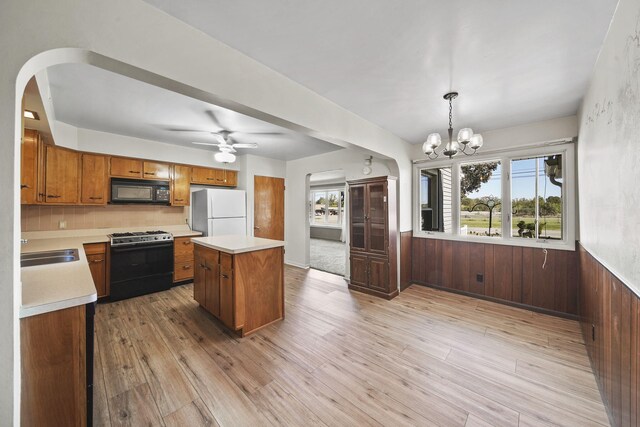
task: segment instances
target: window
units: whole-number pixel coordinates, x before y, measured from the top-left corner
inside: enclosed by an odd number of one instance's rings
[[[330,190],[312,191],[311,195],[313,211],[312,221],[312,225],[339,226],[342,224],[342,219],[344,216],[344,191],[339,189],[328,189]]]
[[[562,171],[562,154],[513,160],[511,164],[512,176],[512,209],[511,232],[512,237],[562,240],[562,218],[563,206],[562,188],[563,184]]]
[[[451,167],[445,167],[434,169],[422,169],[420,172],[420,229],[423,231],[437,231],[450,233],[452,228],[452,215],[451,204],[452,190]]]
[[[563,143],[531,149],[514,150],[505,154],[492,154],[476,155],[472,159],[462,156],[456,158],[425,162],[416,167],[415,182],[414,235],[444,239],[489,241],[499,244],[526,246],[551,246],[562,249],[573,249],[575,244],[575,182],[574,143]]]
[[[460,234],[491,237],[502,237],[502,227],[501,214],[502,210],[501,189],[501,174],[502,170],[500,161],[492,161],[488,162],[469,163],[460,165]]]

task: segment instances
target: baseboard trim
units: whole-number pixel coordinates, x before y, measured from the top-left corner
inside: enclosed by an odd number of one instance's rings
[[[389,300],[394,298],[399,295],[399,291],[397,289],[390,293],[386,293],[355,285],[348,283],[348,289],[383,298]]]
[[[287,260],[285,258],[284,262],[287,266],[288,265],[295,267],[304,269],[308,269],[310,268],[309,264],[301,264],[293,261]]]

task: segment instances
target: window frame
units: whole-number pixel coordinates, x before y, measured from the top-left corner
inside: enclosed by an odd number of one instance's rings
[[[538,147],[480,153],[473,156],[458,155],[452,159],[446,158],[428,161],[418,161],[414,164],[413,179],[413,236],[416,237],[515,246],[568,250],[575,251],[576,231],[577,227],[576,204],[575,144],[570,141],[560,143],[549,143]],[[501,209],[501,237],[496,237],[465,235],[460,235],[460,167],[464,164],[496,161],[500,161],[502,169],[501,190],[501,195],[502,206],[512,206],[511,182],[511,161],[531,157],[547,156],[561,153],[564,182],[562,197],[563,201],[562,211],[563,227],[561,240],[537,239],[527,239],[511,236],[511,209]],[[452,172],[452,232],[448,233],[436,231],[422,231],[420,224],[420,169],[433,169],[451,166]]]
[[[343,212],[344,206],[340,206],[340,202],[344,203],[345,192],[344,187],[334,187],[328,188],[310,189],[311,214],[310,219],[310,226],[313,227],[338,228],[342,228],[344,217]],[[329,216],[328,193],[337,192],[343,199],[339,199],[338,214],[338,222],[334,224],[327,221]],[[325,203],[326,212],[324,216],[325,222],[320,224],[315,223],[315,202],[317,193],[324,193],[326,202]]]

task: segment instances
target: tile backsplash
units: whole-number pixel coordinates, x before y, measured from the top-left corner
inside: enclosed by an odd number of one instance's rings
[[[164,225],[184,225],[187,217],[188,208],[182,207],[122,205],[92,206],[64,206],[22,205],[21,210],[21,228],[22,232],[58,230],[60,221],[66,221],[66,229],[85,229],[153,226]]]

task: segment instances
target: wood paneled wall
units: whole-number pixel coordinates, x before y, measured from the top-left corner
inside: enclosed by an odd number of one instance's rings
[[[404,290],[411,284],[412,272],[412,229],[411,231],[400,232],[400,290]]]
[[[577,252],[548,249],[546,264],[544,250],[540,248],[526,248],[514,246],[421,238],[413,237],[412,242],[412,282],[439,287],[469,294],[526,306],[544,311],[573,316],[577,315],[577,285],[578,271]]]
[[[640,372],[639,368],[640,350],[639,336],[640,326],[640,304],[637,296],[580,245],[579,254],[580,277],[579,284],[579,305],[580,319],[585,343],[604,403],[607,408],[612,425],[617,426],[635,426],[640,424]]]

